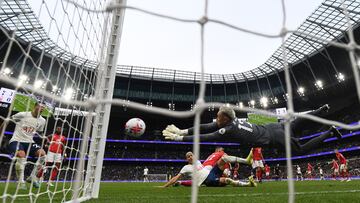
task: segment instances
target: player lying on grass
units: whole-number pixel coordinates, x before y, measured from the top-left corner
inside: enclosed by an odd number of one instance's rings
[[[245,159],[225,154],[222,147],[217,147],[213,153],[205,160],[202,165],[199,161],[195,164],[198,171],[199,182],[198,185],[203,185],[215,187],[230,185],[240,187],[253,186],[251,187],[257,186],[252,177],[249,178],[249,182],[244,182],[237,180],[236,181],[232,179],[227,177],[223,177],[224,170],[228,167],[228,163],[241,163],[249,165],[252,163],[252,154],[250,153],[248,157]],[[189,180],[176,182],[185,175],[191,176],[193,171],[192,160],[193,156],[192,152],[187,152],[186,157],[188,164],[184,166],[181,170],[178,175],[175,176],[164,185],[161,187],[167,187],[175,184],[179,184],[185,186],[191,186],[193,181]]]
[[[237,142],[254,147],[264,147],[277,148],[283,150],[285,149],[285,134],[284,123],[275,123],[263,125],[257,125],[242,121],[237,118],[234,110],[230,107],[224,106],[219,109],[216,120],[215,122],[200,125],[200,141],[228,141]],[[298,154],[302,154],[317,148],[326,139],[335,135],[340,140],[342,137],[341,133],[333,126],[330,127],[328,131],[318,136],[313,138],[304,144],[301,144],[299,140],[296,136],[301,135],[303,130],[305,130],[307,126],[313,122],[309,120],[301,118],[297,118],[291,122],[291,144],[292,152]],[[166,140],[183,141],[193,141],[194,128],[192,128],[181,130],[174,125],[169,125],[162,133]],[[329,105],[324,105],[318,109],[309,113],[316,116],[323,116],[329,109]]]

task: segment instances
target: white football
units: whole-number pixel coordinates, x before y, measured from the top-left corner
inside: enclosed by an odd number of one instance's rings
[[[129,120],[128,120],[125,125],[125,133],[130,136],[136,137],[140,137],[145,131],[146,126],[143,120],[139,118],[133,118]]]

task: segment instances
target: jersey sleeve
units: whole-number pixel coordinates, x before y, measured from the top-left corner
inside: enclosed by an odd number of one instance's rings
[[[19,112],[11,116],[11,120],[12,118],[15,122],[19,122],[23,117],[24,119],[25,113],[26,112]]]
[[[189,165],[184,165],[186,166],[183,166],[179,173],[180,174],[184,175],[188,173],[189,173]]]
[[[211,122],[213,123],[201,124],[200,125],[200,133],[210,133],[215,131],[218,130],[218,126],[217,126],[216,122]],[[193,135],[194,133],[194,127],[188,129],[188,133],[189,135]]]
[[[46,121],[43,117],[40,122],[40,124],[37,130],[39,132],[43,132],[44,130],[45,125]]]
[[[193,141],[194,137],[195,136],[199,136],[201,142],[202,141],[208,141],[223,140],[225,136],[226,138],[226,129],[224,128],[222,128],[214,132],[205,134],[190,136],[184,136],[182,141],[189,142]]]

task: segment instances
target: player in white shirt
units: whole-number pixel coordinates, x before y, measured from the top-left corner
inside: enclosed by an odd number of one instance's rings
[[[168,187],[174,184],[181,178],[185,176],[187,176],[191,177],[192,176],[193,168],[193,164],[192,166],[193,160],[193,153],[191,152],[187,152],[186,155],[186,159],[188,163],[187,165],[183,166],[179,173],[168,181],[165,185],[161,186],[162,187]],[[202,167],[202,165],[200,161],[198,160],[196,163],[198,169],[201,169]]]
[[[325,180],[324,177],[323,169],[319,166],[318,168],[320,177],[320,180]]]
[[[296,167],[296,179],[298,182],[299,178],[302,182],[303,178],[300,166],[298,164]]]
[[[219,177],[213,171],[213,167],[210,165],[206,165],[207,160],[202,164],[197,160],[196,167],[198,172],[199,186],[204,183],[204,185],[209,186],[220,186],[231,185],[235,187],[257,187],[252,176],[250,177],[248,182],[244,182],[237,180],[236,181],[230,178],[226,177]],[[193,170],[193,152],[186,152],[186,159],[189,163],[183,167],[180,171],[178,175],[175,176],[164,185],[160,187],[167,187],[176,183],[177,180],[185,175],[192,176]],[[220,170],[228,163],[235,163],[242,158],[226,155],[219,158],[222,160],[217,160],[215,163],[217,170],[223,174],[224,169]],[[186,181],[181,181],[180,185],[188,186],[192,186],[192,180],[188,180]],[[219,179],[216,180],[217,184],[207,184],[203,182],[214,179]],[[208,163],[214,162],[210,160],[213,154],[218,153],[216,152],[208,157]],[[236,159],[231,161],[227,159]],[[219,148],[224,149],[222,147],[221,147]]]
[[[143,174],[143,182],[149,182],[148,175],[148,173],[149,169],[145,166]]]
[[[19,185],[20,189],[26,189],[26,185],[24,179],[24,173],[27,157],[27,151],[30,156],[38,158],[30,177],[27,180],[27,182],[32,182],[34,187],[37,188],[39,187],[39,179],[42,175],[41,171],[45,162],[46,154],[45,152],[38,144],[34,143],[33,136],[38,132],[44,131],[46,120],[41,116],[42,110],[43,112],[45,106],[42,104],[37,102],[31,112],[20,112],[12,116],[11,119],[16,122],[16,126],[12,137],[10,140],[8,148],[11,153],[16,156],[15,170]]]

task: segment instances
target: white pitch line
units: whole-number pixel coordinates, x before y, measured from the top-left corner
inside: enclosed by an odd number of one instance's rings
[[[243,194],[226,194],[204,195],[199,195],[199,197],[243,197],[260,196],[269,196],[276,195],[280,196],[284,195],[288,195],[289,194],[284,192],[282,193],[261,193]],[[305,192],[295,192],[295,195],[306,195],[320,194],[339,193],[355,193],[360,192],[360,190],[336,190],[334,191],[323,191]]]

